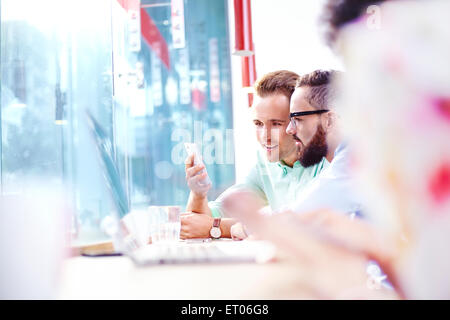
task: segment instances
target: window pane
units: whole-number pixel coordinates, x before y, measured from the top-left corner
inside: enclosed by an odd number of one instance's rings
[[[112,136],[112,70],[111,47],[111,1],[50,1],[2,0],[1,5],[1,60],[2,182],[3,193],[21,193],[31,181],[69,187],[77,213],[72,222],[74,235],[87,241],[97,241],[107,237],[99,228],[101,219],[111,212],[110,200],[98,162],[92,139],[87,132],[85,110],[89,109]]]
[[[114,210],[92,138],[87,128],[85,111],[89,110],[107,132],[113,144],[114,154],[131,208],[153,205],[185,205],[188,197],[184,168],[185,151],[183,142],[195,142],[203,147],[203,157],[213,184],[209,197],[214,198],[234,182],[234,160],[232,134],[232,112],[230,54],[228,38],[226,1],[193,0],[153,1],[141,1],[137,24],[127,5],[134,1],[114,0],[77,0],[51,1],[1,0],[1,9],[1,181],[3,193],[19,193],[33,180],[68,187],[77,213],[72,219],[73,234],[81,243],[108,239],[101,229],[101,221]]]
[[[226,1],[195,0],[163,2],[146,0],[141,2],[140,16],[142,29],[140,50],[133,51],[130,42],[129,26],[122,21],[129,19],[131,9],[117,4],[117,14],[113,14],[115,88],[116,132],[116,145],[122,173],[126,181],[132,207],[150,205],[186,205],[189,192],[185,182],[184,163],[185,156],[184,142],[196,142],[203,147],[203,157],[213,184],[210,196],[214,198],[234,182],[234,158],[232,134],[232,110],[230,56],[228,40]],[[134,75],[126,79],[122,75],[126,73]]]
[[[6,0],[1,2],[1,67],[2,159],[2,187],[4,193],[17,193],[30,181],[44,177],[49,181],[57,183],[61,182],[63,172],[62,157],[62,127],[55,124],[55,110],[61,82],[57,52],[56,33],[51,20],[34,18],[23,7],[23,1]]]

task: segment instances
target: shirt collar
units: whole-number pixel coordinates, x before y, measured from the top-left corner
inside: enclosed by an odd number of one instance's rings
[[[277,162],[278,167],[280,167],[281,168],[283,172],[283,176],[287,175],[289,171],[290,172],[292,170],[300,167],[301,168],[302,166],[298,160],[293,164],[293,167],[288,166],[283,160],[281,160]]]

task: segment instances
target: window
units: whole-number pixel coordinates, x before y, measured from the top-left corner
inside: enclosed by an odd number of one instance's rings
[[[89,110],[106,130],[113,143],[116,160],[131,209],[152,205],[186,205],[188,190],[185,182],[183,142],[196,142],[203,145],[204,157],[214,188],[210,194],[213,199],[234,182],[234,161],[233,157],[230,55],[228,38],[226,1],[191,0],[179,1],[140,1],[140,7],[133,7],[134,1],[127,0],[75,1],[49,1],[1,0],[1,179],[2,193],[19,193],[32,181],[44,181],[55,186],[68,186],[77,213],[72,220],[74,237],[82,242],[99,241],[105,237],[99,227],[102,219],[113,210],[93,143],[86,126],[85,109]]]

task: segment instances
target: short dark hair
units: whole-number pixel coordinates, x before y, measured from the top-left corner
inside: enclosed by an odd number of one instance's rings
[[[360,17],[369,6],[379,4],[388,0],[328,0],[321,18],[325,25],[325,39],[329,46],[333,47],[341,28],[346,24],[355,20]]]
[[[266,74],[256,81],[254,85],[255,92],[259,97],[264,97],[275,94],[283,94],[290,100],[291,97],[295,89],[297,80],[299,79],[299,75],[293,72],[286,70],[280,70],[272,72]]]
[[[328,109],[331,107],[329,103],[331,101],[333,93],[332,86],[332,82],[334,78],[338,73],[337,71],[333,70],[326,71],[322,70],[316,70],[312,72],[304,75],[299,78],[297,82],[296,87],[308,87],[308,92],[306,96],[306,99],[311,106],[317,110],[322,109]]]

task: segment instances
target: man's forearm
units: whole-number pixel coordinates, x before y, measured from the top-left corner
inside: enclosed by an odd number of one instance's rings
[[[195,195],[192,191],[189,197],[188,203],[186,207],[186,211],[188,211],[198,213],[202,213],[207,214],[211,216],[212,215],[208,205],[208,200],[206,196],[203,197]]]

